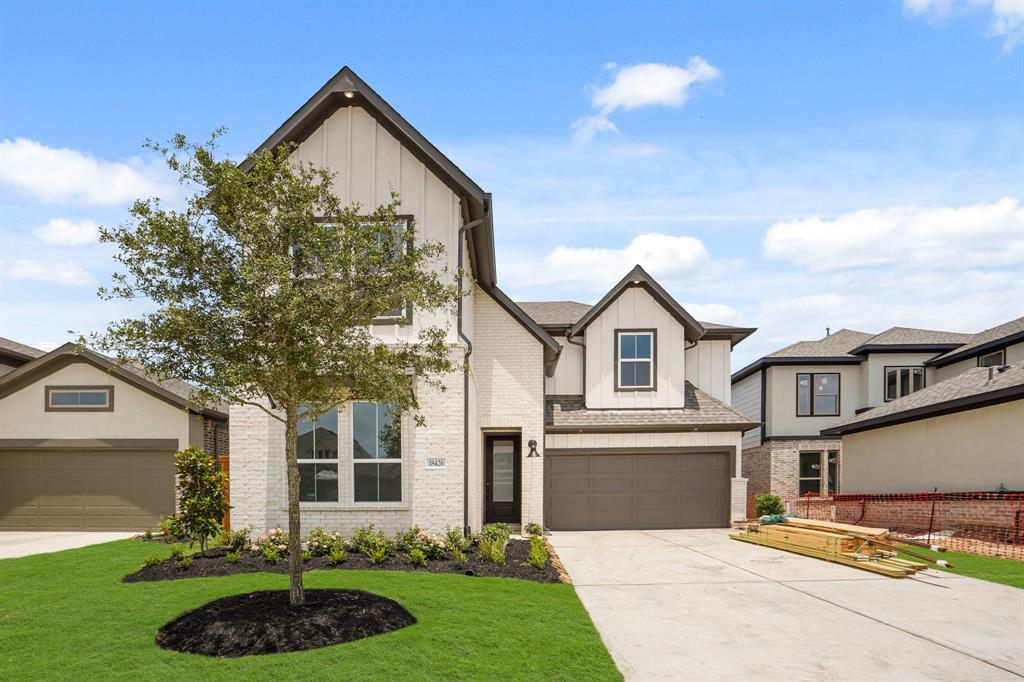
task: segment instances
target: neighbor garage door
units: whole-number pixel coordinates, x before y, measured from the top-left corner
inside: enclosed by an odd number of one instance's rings
[[[728,509],[730,476],[729,453],[646,454],[553,454],[549,451],[545,464],[545,513],[547,526],[556,530],[595,530],[726,527],[728,523]]]
[[[18,531],[95,530],[141,530],[154,526],[161,516],[174,512],[174,476],[173,453],[168,451],[50,450],[0,451],[0,530]]]

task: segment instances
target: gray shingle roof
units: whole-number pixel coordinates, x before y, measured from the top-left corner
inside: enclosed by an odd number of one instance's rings
[[[524,311],[539,324],[543,326],[570,326],[579,320],[592,306],[587,304],[570,301],[545,301],[541,302],[516,302]]]
[[[984,344],[997,341],[1017,334],[1024,333],[1024,316],[969,336],[962,346],[934,359],[932,362],[943,363],[953,357],[968,357],[971,352]]]
[[[0,351],[8,351],[12,354],[30,359],[34,359],[42,356],[46,353],[39,349],[19,343],[10,339],[0,337]]]
[[[843,328],[818,340],[796,342],[764,357],[841,357],[845,356],[854,357],[850,352],[867,341],[874,335],[867,333]]]
[[[546,399],[545,421],[548,432],[596,431],[659,430],[686,430],[693,427],[721,426],[725,430],[745,430],[758,425],[731,407],[695,387],[690,381],[685,384],[684,408],[626,409],[586,409],[582,395],[550,396]]]
[[[1024,400],[1024,361],[1007,366],[1001,373],[998,368],[979,367],[971,369],[903,397],[873,408],[856,416],[838,423],[821,432],[825,434],[864,429],[851,427],[871,427],[876,420],[879,426],[913,415],[918,418],[926,418],[931,413],[944,413],[967,409],[986,398],[1019,393]]]
[[[959,344],[966,343],[972,335],[963,333],[902,327],[893,327],[873,336],[861,345],[868,346],[884,345],[947,344]]]

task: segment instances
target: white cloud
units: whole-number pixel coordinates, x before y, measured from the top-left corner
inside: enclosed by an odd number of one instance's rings
[[[729,305],[717,303],[705,304],[686,302],[681,304],[692,316],[701,321],[723,324],[736,325],[742,324],[743,320],[742,316],[739,312]]]
[[[651,106],[681,107],[691,96],[690,90],[694,85],[711,81],[720,76],[720,71],[699,56],[691,58],[685,67],[655,63],[647,63],[628,66],[608,65],[609,70],[613,72],[612,82],[605,86],[592,89],[590,93],[592,106],[599,111],[595,114],[579,118],[572,125],[576,144],[585,144],[601,132],[618,132],[617,128],[608,118],[613,112]]]
[[[42,341],[31,344],[36,348],[45,352],[49,352],[59,347],[63,343],[52,341]]]
[[[940,25],[956,17],[985,14],[989,22],[988,33],[991,37],[1003,39],[1004,51],[1010,51],[1024,40],[1024,1],[1020,0],[903,0],[904,11],[907,15],[924,20],[932,25]]]
[[[83,267],[71,261],[53,262],[48,262],[32,259],[20,259],[10,262],[5,268],[5,275],[11,279],[37,281],[72,287],[85,287],[93,285],[94,279]]]
[[[166,198],[174,192],[162,167],[152,164],[147,165],[137,159],[120,162],[103,161],[76,149],[49,147],[32,140],[18,138],[0,140],[0,183],[20,190],[43,202],[79,202],[89,204],[115,204],[129,202],[139,198],[162,195]]]
[[[818,273],[858,267],[890,265],[902,268],[971,268],[1018,264],[1024,261],[1024,210],[1017,199],[1006,197],[996,202],[957,207],[926,208],[911,206],[855,211],[830,220],[818,217],[776,223],[768,229],[763,244],[766,258],[790,261]]]
[[[73,221],[60,218],[50,220],[43,226],[35,230],[34,234],[43,241],[50,244],[72,246],[93,243],[99,239],[99,226],[92,220]]]

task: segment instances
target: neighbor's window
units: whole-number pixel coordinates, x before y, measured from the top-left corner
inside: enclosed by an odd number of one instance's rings
[[[885,367],[885,390],[884,401],[890,401],[917,391],[925,387],[925,371],[923,367]]]
[[[797,416],[839,416],[839,385],[840,381],[838,373],[797,373]]]
[[[1004,364],[1004,351],[1002,348],[1001,350],[986,354],[978,357],[978,366],[981,367],[1000,366]]]
[[[300,502],[337,502],[339,498],[338,429],[338,408],[332,408],[312,422],[307,419],[305,408],[300,408],[297,441],[297,456],[300,478]]]
[[[654,341],[655,333],[652,329],[643,331],[617,331],[617,358],[618,388],[627,390],[650,389],[654,388]]]
[[[401,429],[399,416],[393,405],[357,402],[352,407],[354,502],[401,502],[402,496]]]
[[[829,494],[835,494],[839,492],[839,451],[828,451],[827,456],[827,476],[828,474],[827,489]]]
[[[809,493],[817,495],[821,493],[822,466],[821,468],[822,452],[801,452],[799,455],[799,493],[801,496]]]
[[[113,409],[113,386],[81,387],[57,387],[49,386],[45,388],[46,398],[46,409],[50,411],[73,411],[77,410],[88,411],[104,411]]]

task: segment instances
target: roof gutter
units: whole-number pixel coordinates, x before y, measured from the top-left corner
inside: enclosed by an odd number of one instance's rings
[[[465,334],[463,328],[464,294],[464,244],[468,239],[468,232],[474,228],[486,222],[489,214],[489,205],[485,205],[485,215],[478,219],[465,223],[459,228],[457,252],[458,270],[457,334],[459,339],[465,344],[463,375],[463,419],[464,423],[463,444],[464,459],[463,464],[463,531],[467,538],[470,532],[468,511],[469,465],[469,363],[473,350],[473,343]],[[462,204],[465,208],[465,199]]]

